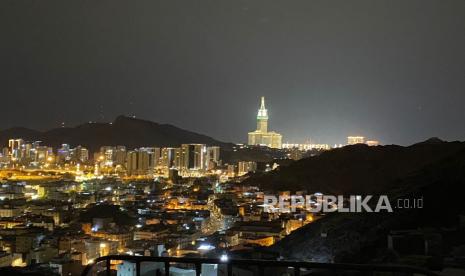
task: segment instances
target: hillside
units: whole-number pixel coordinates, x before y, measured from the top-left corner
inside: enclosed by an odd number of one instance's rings
[[[323,261],[350,262],[394,262],[396,258],[392,259],[384,259],[390,255],[383,251],[387,246],[387,234],[392,230],[415,229],[443,229],[435,231],[445,231],[443,255],[450,254],[453,245],[459,246],[464,243],[463,235],[454,238],[446,229],[454,229],[458,224],[460,215],[465,215],[463,200],[462,188],[465,184],[465,150],[460,150],[442,159],[425,166],[409,176],[393,181],[391,189],[383,192],[388,195],[391,202],[395,202],[397,198],[415,198],[424,197],[424,209],[394,209],[394,213],[333,213],[313,223],[307,225],[297,230],[273,246],[270,250],[278,252],[287,258]],[[328,233],[326,237],[321,236],[322,232]]]
[[[130,149],[145,146],[178,146],[183,143],[201,143],[211,145],[218,145],[224,147],[230,147],[230,144],[224,143],[207,136],[186,130],[167,124],[161,124],[154,122],[123,116],[118,116],[113,123],[88,123],[72,127],[57,128],[42,132],[25,128],[11,128],[6,130],[0,131],[0,145],[7,145],[9,138],[22,138],[26,140],[34,141],[38,140],[43,142],[43,144],[58,147],[65,142],[73,146],[80,145],[87,147],[93,152],[98,150],[102,145],[124,145]]]
[[[363,144],[344,147],[326,152],[318,156],[302,159],[278,170],[270,173],[253,175],[242,183],[246,185],[256,185],[265,190],[289,190],[293,191],[302,190],[335,194],[375,194],[390,189],[396,180],[408,176],[429,164],[436,162],[465,148],[465,142],[445,142],[435,139],[431,139],[408,147],[391,145],[386,146],[369,147]]]

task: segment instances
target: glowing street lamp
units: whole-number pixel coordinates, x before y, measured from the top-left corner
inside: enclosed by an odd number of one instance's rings
[[[220,257],[220,261],[223,262],[227,262],[228,260],[228,255],[226,254],[222,254]]]

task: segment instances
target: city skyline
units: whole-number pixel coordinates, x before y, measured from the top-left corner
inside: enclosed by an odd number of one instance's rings
[[[106,13],[106,2],[88,4],[45,2],[32,8],[27,2],[4,3],[5,14],[0,19],[3,36],[0,51],[2,61],[0,87],[5,105],[0,109],[1,129],[20,126],[43,130],[62,125],[72,126],[89,121],[109,121],[121,114],[174,125],[211,136],[223,141],[247,142],[243,134],[253,129],[257,98],[264,96],[268,99],[272,129],[284,135],[284,142],[303,142],[307,139],[331,144],[343,143],[347,135],[360,135],[379,138],[382,143],[407,145],[435,136],[448,140],[465,140],[461,119],[465,117],[463,107],[465,82],[463,75],[465,60],[463,1],[448,1],[448,5],[441,5],[436,1],[350,1],[338,1],[337,5],[323,1],[298,1],[288,4],[266,1],[217,3],[206,1],[201,4],[168,2],[145,2],[138,5],[115,1],[111,3],[113,13]],[[18,106],[29,112],[18,112]]]
[[[465,151],[465,0],[229,0],[163,0],[35,1],[13,0],[0,3],[0,118],[0,275],[89,276],[200,275],[204,276],[363,275],[465,275],[465,206],[463,202]]]

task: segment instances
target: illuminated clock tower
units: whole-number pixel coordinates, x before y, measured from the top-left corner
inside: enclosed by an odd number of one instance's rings
[[[261,96],[261,104],[257,116],[257,130],[248,133],[248,145],[262,146],[266,146],[272,148],[281,148],[282,142],[282,135],[273,131],[268,132],[268,112],[265,106],[265,98]]]
[[[263,133],[267,133],[268,131],[268,113],[266,108],[265,107],[265,98],[263,97],[261,97],[261,105],[257,115],[257,131],[259,131]]]

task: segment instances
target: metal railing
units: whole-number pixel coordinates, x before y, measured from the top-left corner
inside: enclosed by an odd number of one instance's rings
[[[427,269],[418,267],[401,265],[383,265],[361,264],[331,263],[304,262],[300,261],[285,261],[252,259],[234,259],[226,260],[207,258],[161,257],[143,256],[121,255],[110,255],[95,259],[93,263],[86,266],[82,273],[82,276],[99,275],[111,276],[111,261],[127,261],[135,264],[135,275],[141,276],[141,262],[155,262],[164,264],[163,271],[158,271],[156,275],[169,275],[171,264],[188,264],[194,266],[196,275],[200,276],[202,272],[202,264],[216,264],[226,266],[226,275],[233,276],[233,271],[233,267],[256,267],[254,275],[264,276],[270,274],[269,270],[265,275],[265,269],[270,269],[283,268],[293,271],[293,275],[300,276],[303,269],[307,271],[312,270],[328,271],[336,273],[349,272],[366,275],[372,275],[377,272],[390,272],[396,275],[414,275],[437,276],[439,275]],[[104,261],[103,271],[92,271],[97,268]],[[234,273],[235,276],[240,274]]]

